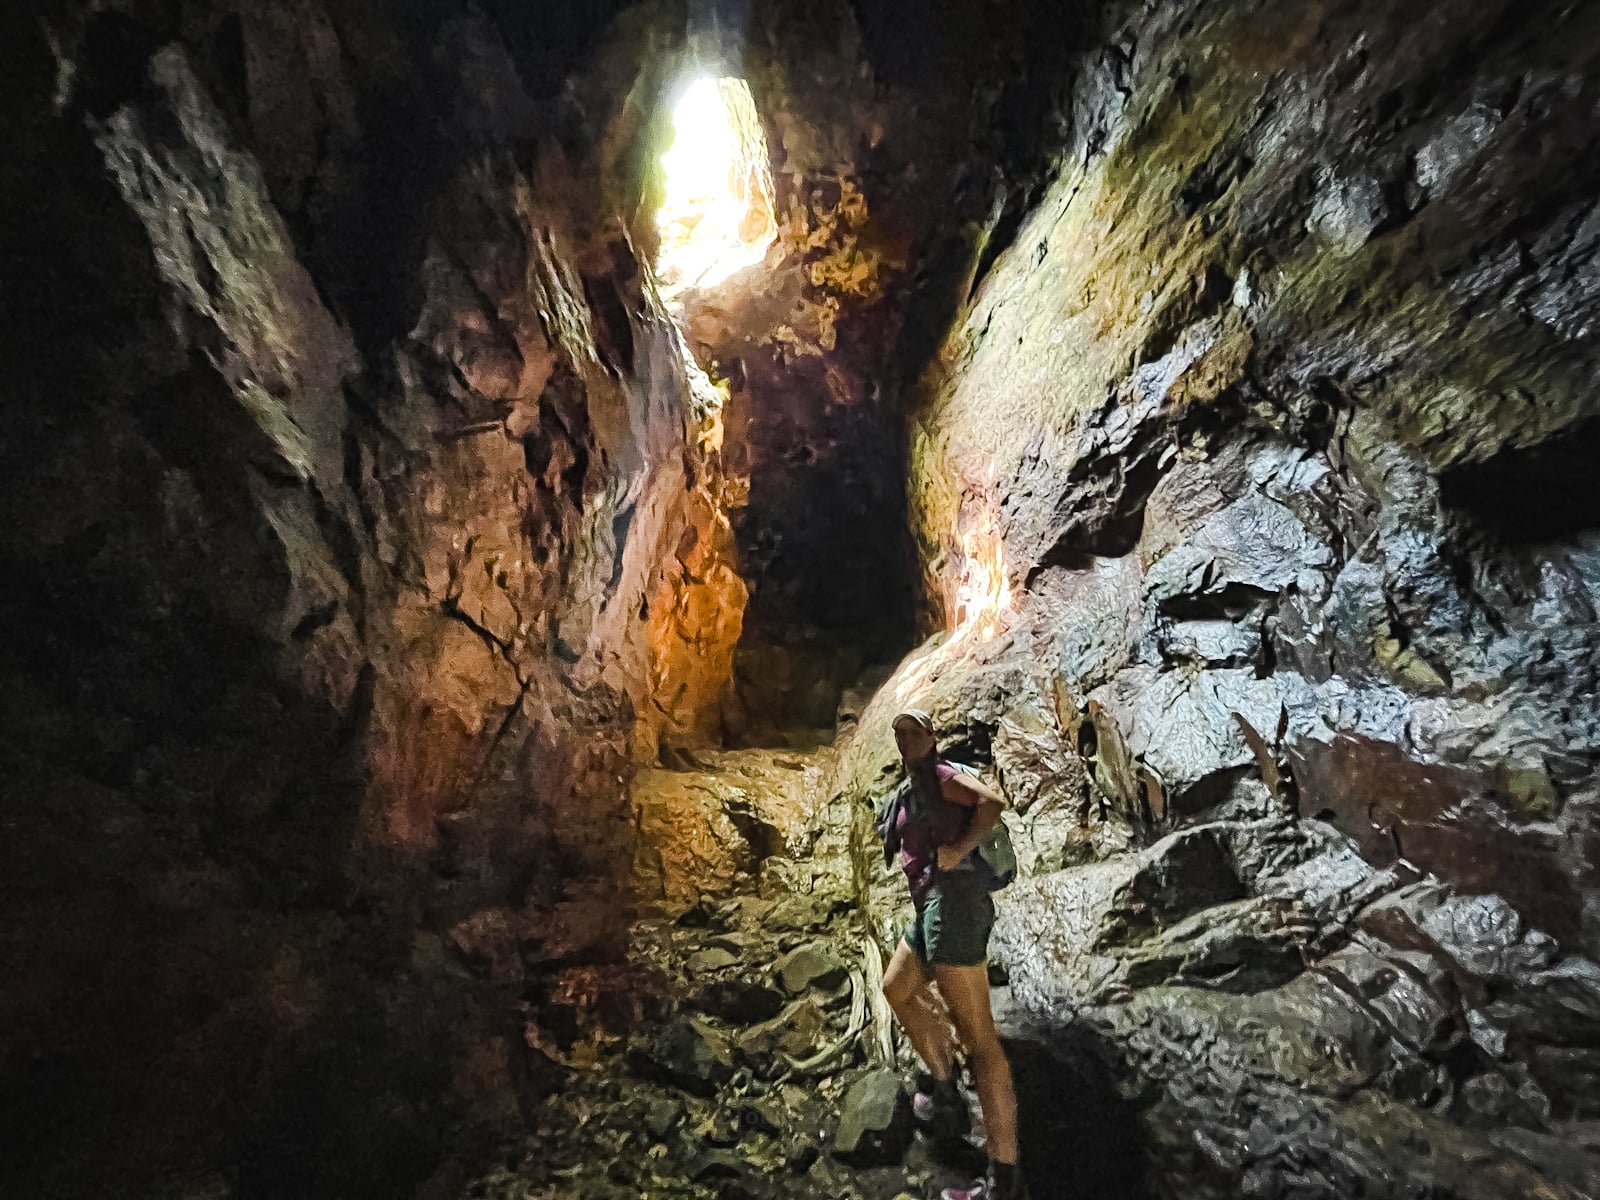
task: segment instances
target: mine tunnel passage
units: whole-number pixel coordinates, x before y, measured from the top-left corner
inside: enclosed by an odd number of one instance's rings
[[[724,730],[734,744],[759,744],[789,726],[831,727],[840,694],[868,668],[886,667],[910,646],[914,623],[916,562],[907,531],[905,426],[878,384],[889,365],[881,348],[849,341],[851,329],[818,331],[819,345],[799,350],[784,307],[813,293],[836,305],[817,284],[830,260],[822,236],[840,208],[858,223],[866,201],[835,183],[789,199],[789,211],[779,213],[767,128],[748,83],[733,75],[691,72],[670,94],[671,141],[659,161],[656,276],[695,365],[707,372],[723,404],[724,463],[739,484],[728,493],[741,573],[751,591]],[[873,313],[852,318],[869,327]]]
[[[0,1195],[168,1200],[798,1200],[936,1195],[944,1178],[913,1129],[914,1060],[877,1002],[914,903],[870,816],[903,775],[892,723],[902,705],[927,711],[943,754],[1003,791],[1020,872],[994,899],[992,1003],[1017,1037],[1023,1157],[1036,1197],[1600,1197],[1600,417],[1599,4],[1497,0],[1064,4],[1043,0],[54,0],[0,8],[8,59],[0,196],[7,357],[0,671],[0,1121]]]

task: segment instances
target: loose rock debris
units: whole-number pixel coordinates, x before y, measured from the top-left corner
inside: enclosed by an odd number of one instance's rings
[[[983,1159],[973,1145],[931,1147],[912,1127],[909,1058],[886,1062],[882,1051],[894,1041],[881,1024],[888,1014],[876,995],[882,976],[881,950],[867,938],[849,885],[848,832],[836,829],[761,864],[725,896],[642,918],[633,929],[631,969],[645,972],[660,1000],[624,1038],[586,1029],[563,1054],[568,1064],[559,1086],[531,1110],[528,1135],[504,1165],[474,1183],[468,1194],[488,1200],[619,1200],[641,1197],[681,1197],[696,1200],[779,1200],[832,1196],[871,1200],[930,1194],[969,1177]],[[690,780],[668,779],[667,788],[719,795],[716,762]],[[749,777],[757,751],[741,755],[741,777]],[[773,754],[792,763],[794,751]]]

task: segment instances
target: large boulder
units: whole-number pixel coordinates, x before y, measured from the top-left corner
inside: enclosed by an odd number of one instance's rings
[[[775,965],[776,973],[784,988],[792,996],[813,988],[830,991],[843,983],[848,971],[829,950],[821,945],[812,944],[797,948],[779,960]]]

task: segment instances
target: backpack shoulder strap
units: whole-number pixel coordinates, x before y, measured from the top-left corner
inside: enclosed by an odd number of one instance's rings
[[[879,799],[875,807],[875,823],[880,825],[893,815],[904,804],[909,788],[909,781],[903,780]]]
[[[899,824],[900,815],[909,791],[909,781],[902,781],[881,800],[876,807],[874,824],[884,844],[886,866],[891,865],[901,843]]]

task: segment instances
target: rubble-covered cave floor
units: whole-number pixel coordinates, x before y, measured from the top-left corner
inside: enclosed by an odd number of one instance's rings
[[[679,903],[664,901],[634,924],[626,977],[635,987],[623,1003],[631,1029],[614,1035],[583,1013],[563,1028],[548,1008],[529,1028],[560,1080],[536,1106],[524,1142],[507,1148],[503,1164],[468,1187],[465,1194],[497,1200],[621,1200],[625,1197],[761,1198],[836,1196],[875,1200],[936,1193],[983,1164],[972,1145],[933,1148],[912,1127],[908,1098],[887,1085],[906,1074],[884,1067],[870,1009],[883,959],[868,941],[850,885],[847,825],[828,821],[822,795],[832,749],[699,753],[682,759],[691,769],[646,771],[634,797],[648,838],[653,812],[686,812],[685,795],[711,797],[722,813],[744,811],[783,844],[730,877],[707,876],[712,896],[683,907],[684,885],[669,862],[664,883]],[[718,860],[717,821],[700,813],[700,868],[728,867],[735,859]],[[862,1135],[853,1155],[839,1146],[841,1121],[862,1123]],[[662,883],[662,868],[646,849],[642,877]],[[763,840],[748,822],[733,839],[743,848]],[[794,832],[783,840],[780,821]]]
[[[1588,1197],[1600,1175],[1600,1125],[1551,1108],[1534,1077],[1477,1055],[1463,1036],[1462,988],[1476,982],[1494,1018],[1525,1039],[1586,1008],[1598,982],[1582,960],[1565,956],[1493,898],[1462,897],[1404,870],[1374,871],[1331,826],[1275,808],[1235,807],[1141,845],[1100,838],[1101,850],[1033,864],[1003,897],[993,942],[996,1011],[1017,1076],[1025,1161],[1035,1198],[1169,1194],[1187,1176],[1196,1196]],[[895,876],[862,852],[861,814],[839,789],[840,755],[828,748],[695,752],[640,775],[634,794],[642,839],[636,876],[646,899],[623,967],[566,970],[564,990],[528,1010],[527,1040],[547,1061],[545,1090],[527,1112],[526,1131],[490,1173],[452,1181],[448,1194],[507,1200],[598,1200],[627,1197],[895,1199],[933,1195],[982,1163],[975,1145],[932,1147],[913,1128],[904,1087],[914,1066],[897,1037],[890,1053],[873,1004],[899,897]],[[1026,848],[1060,827],[1059,814],[1013,813],[1008,819]]]

